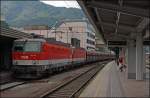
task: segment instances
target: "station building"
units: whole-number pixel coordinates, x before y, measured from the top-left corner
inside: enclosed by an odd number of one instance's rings
[[[20,38],[32,38],[32,35],[28,34],[24,32],[22,32],[18,30],[13,29],[10,27],[9,26],[5,21],[6,20],[0,20],[1,25],[0,30],[0,73],[1,71],[10,70],[12,66],[12,55],[13,41]]]

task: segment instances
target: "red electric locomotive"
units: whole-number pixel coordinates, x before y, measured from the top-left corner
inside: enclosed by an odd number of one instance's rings
[[[15,40],[14,43],[12,55],[13,61],[13,69],[14,73],[17,78],[37,78],[42,77],[42,76],[53,72],[62,70],[77,66],[82,64],[87,63],[93,62],[106,59],[110,59],[111,56],[98,52],[92,51],[94,52],[89,52],[82,48],[74,48],[69,46],[71,45],[56,41],[55,41],[48,39],[17,39],[19,40]]]
[[[13,48],[12,59],[13,57],[13,70],[16,75],[15,76],[19,78],[33,78],[40,77],[44,74],[50,73],[54,71],[61,70],[74,65],[75,67],[75,64],[84,63],[86,58],[86,52],[84,49],[78,48],[72,48],[67,44],[64,43],[46,39],[18,39],[20,40],[15,40]]]

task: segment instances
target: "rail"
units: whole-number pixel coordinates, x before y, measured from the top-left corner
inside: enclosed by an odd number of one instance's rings
[[[42,98],[48,98],[46,97],[53,98],[63,98],[61,97],[70,98],[74,98],[77,93],[78,92],[93,78],[96,74],[97,73],[101,70],[99,69],[102,69],[104,65],[102,64],[101,66],[97,66],[90,69],[84,73],[78,76],[67,82],[63,84],[58,87],[57,87],[51,91],[44,94],[39,97]]]

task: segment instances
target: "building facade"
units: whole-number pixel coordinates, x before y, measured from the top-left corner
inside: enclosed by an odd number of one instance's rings
[[[78,47],[80,44],[80,47],[84,48],[88,50],[95,50],[95,32],[93,26],[87,21],[89,20],[65,20],[63,21],[59,24],[58,25],[56,29],[56,30],[53,31],[53,34],[54,32],[56,36],[56,40],[71,44],[76,47]],[[77,46],[76,44],[74,45],[73,43],[77,43]]]
[[[88,50],[95,50],[95,33],[94,29],[90,23],[86,20],[78,20],[74,19],[76,20],[64,20],[56,24],[55,27],[51,28],[51,29],[47,26],[34,26],[26,27],[22,29],[21,30],[21,31],[32,34],[32,33],[34,34],[41,35],[46,38],[53,38],[57,40],[58,41],[59,41],[70,44],[75,47],[80,47],[84,48]]]

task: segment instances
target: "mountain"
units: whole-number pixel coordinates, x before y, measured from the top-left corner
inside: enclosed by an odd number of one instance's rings
[[[31,25],[47,25],[51,26],[55,24],[57,20],[58,21],[61,21],[63,19],[81,19],[85,17],[85,16],[81,9],[74,8],[56,7],[49,5],[43,3],[39,1],[1,1],[1,15],[5,17],[6,22],[11,26],[17,27],[21,27]]]

